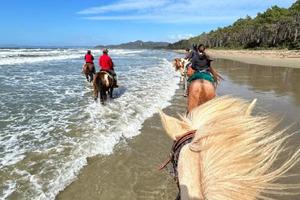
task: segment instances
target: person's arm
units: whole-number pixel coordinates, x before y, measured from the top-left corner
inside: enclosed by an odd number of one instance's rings
[[[100,56],[99,61],[99,66],[101,69],[102,64],[102,60]]]
[[[94,57],[92,55],[92,59],[94,62]]]
[[[111,58],[110,59],[110,64],[113,71],[114,69],[114,64]]]
[[[193,56],[193,52],[190,52],[185,58],[185,59],[190,60]]]

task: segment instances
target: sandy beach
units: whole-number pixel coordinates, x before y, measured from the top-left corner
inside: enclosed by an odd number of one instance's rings
[[[207,52],[211,57],[216,58],[227,59],[241,62],[251,64],[263,65],[274,66],[278,66],[296,68],[300,68],[300,51],[298,50],[223,50],[207,49]],[[176,52],[180,53],[184,53],[184,51],[182,50],[176,50]]]
[[[208,50],[208,52],[212,57],[217,58],[228,59],[246,63],[253,64],[263,65],[276,66],[282,66],[296,68],[300,68],[300,51],[277,50],[254,50],[256,51],[250,50]]]
[[[156,169],[168,156],[172,142],[166,135],[162,127],[158,114],[155,114],[144,122],[139,135],[131,139],[125,139],[114,149],[114,153],[108,156],[95,156],[88,159],[88,164],[80,172],[77,179],[57,195],[56,199],[61,200],[69,200],[73,199],[80,200],[109,199],[174,199],[177,193],[176,185],[167,171],[160,172]],[[300,74],[299,69],[245,64],[235,61],[218,59],[215,61],[218,70],[224,75],[225,80],[218,89],[218,95],[232,95],[244,98],[250,100],[254,98],[258,98],[259,102],[258,106],[265,111],[281,116],[286,113],[282,126],[285,127],[296,121],[297,123],[295,128],[300,127],[299,104],[300,106],[299,86],[287,84],[286,79],[296,83]],[[185,113],[186,107],[186,100],[183,96],[183,89],[179,88],[171,101],[171,105],[163,110],[168,114],[174,116]],[[293,173],[299,173],[300,165],[293,169]],[[281,200],[289,200],[291,196],[285,196],[278,198]],[[295,183],[297,179],[290,178],[287,183]],[[300,135],[296,134],[293,141],[298,141]],[[297,148],[297,143],[292,143],[291,148]],[[254,72],[255,76],[251,76]]]
[[[84,200],[107,199],[173,199],[177,194],[177,188],[175,183],[166,170],[162,171],[158,171],[158,166],[168,157],[172,141],[168,138],[163,129],[158,114],[154,114],[153,116],[145,121],[141,130],[141,134],[130,140],[125,140],[117,147],[112,155],[106,156],[96,156],[88,159],[88,164],[80,173],[77,180],[70,185],[56,197],[59,200],[67,200],[76,199]],[[173,116],[184,113],[186,108],[186,100],[183,96],[183,89],[178,89],[172,101],[172,105],[163,110]]]

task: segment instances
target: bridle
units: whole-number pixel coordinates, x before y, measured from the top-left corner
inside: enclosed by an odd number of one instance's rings
[[[177,199],[180,199],[180,188],[179,184],[177,166],[178,168],[178,161],[180,152],[184,145],[191,143],[191,142],[195,135],[196,131],[197,130],[193,130],[186,133],[181,137],[179,139],[175,140],[172,146],[171,151],[169,157],[159,168],[159,170],[161,170],[165,168],[169,163],[172,163],[172,167],[173,173],[171,171],[171,174],[174,178],[178,187],[179,191],[179,193],[177,197]]]

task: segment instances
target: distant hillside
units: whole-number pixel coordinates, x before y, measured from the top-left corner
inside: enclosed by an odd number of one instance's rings
[[[259,13],[255,18],[247,17],[243,19],[238,19],[236,22],[229,26],[212,31],[208,33],[202,33],[201,35],[185,40],[181,40],[173,44],[167,46],[172,49],[181,49],[189,47],[194,43],[202,43],[211,48],[229,48],[236,49],[245,48],[243,49],[252,48],[279,48],[300,49],[300,0],[297,0],[291,7],[287,9],[274,6],[263,13]]]
[[[137,40],[137,41],[125,43],[117,45],[99,45],[94,48],[111,48],[134,49],[155,49],[164,48],[169,47],[167,46],[171,44],[170,43],[164,42],[151,42],[153,41],[144,42],[140,40]]]

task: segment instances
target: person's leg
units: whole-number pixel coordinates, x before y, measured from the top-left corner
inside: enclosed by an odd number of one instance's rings
[[[118,87],[117,82],[117,76],[115,72],[113,71],[115,70],[110,70],[110,74],[113,76],[114,82],[114,87]]]

